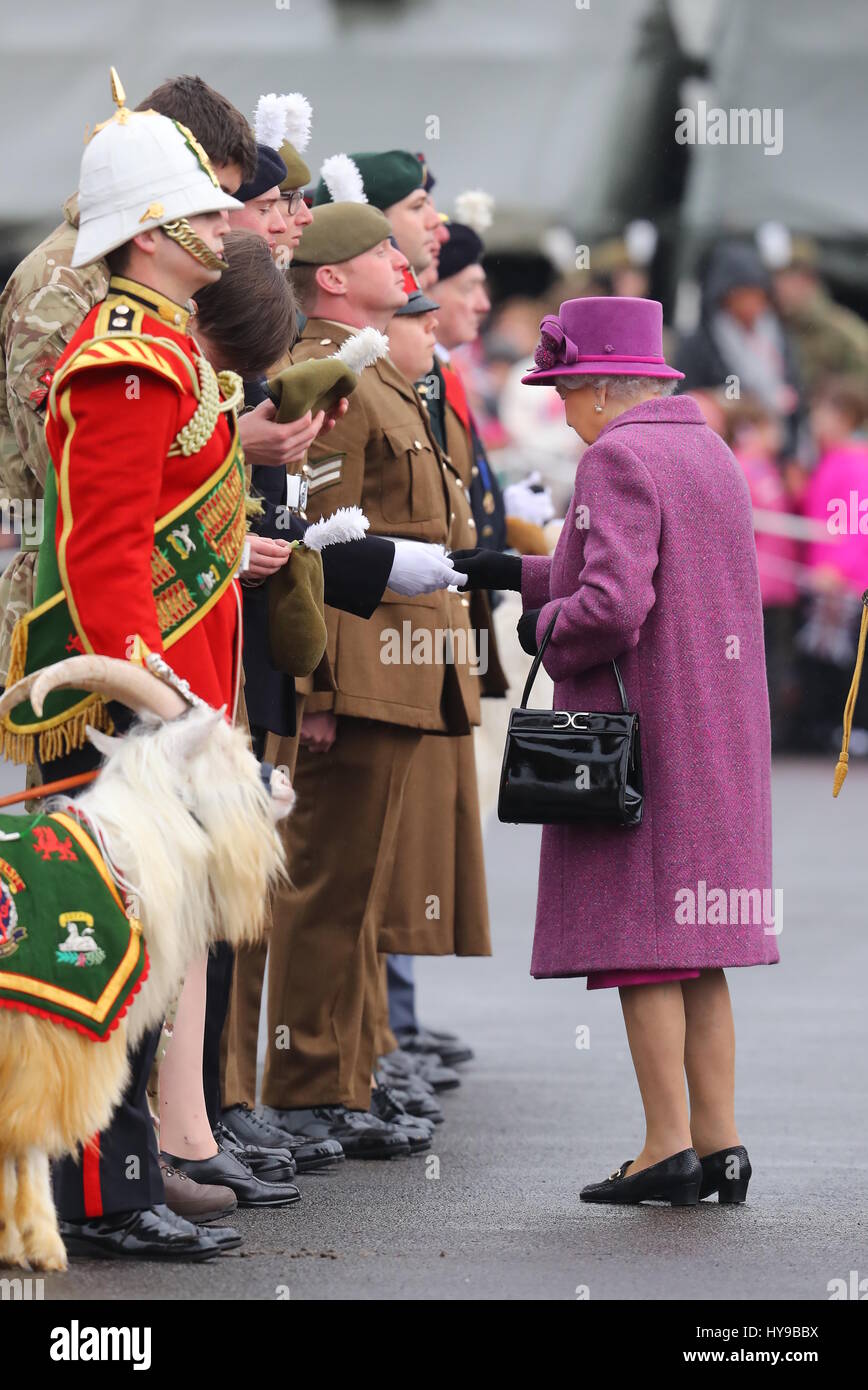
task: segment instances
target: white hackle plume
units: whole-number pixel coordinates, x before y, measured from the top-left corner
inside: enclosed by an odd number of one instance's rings
[[[756,231],[756,240],[761,259],[766,268],[773,271],[783,269],[790,264],[792,257],[792,238],[789,230],[784,224],[774,221],[769,221],[760,225]]]
[[[303,539],[304,546],[312,550],[320,551],[326,546],[362,539],[369,528],[369,520],[358,506],[338,508],[332,515],[307,527]]]
[[[361,173],[355,162],[344,152],[327,157],[321,167],[320,174],[328,189],[333,202],[345,202],[368,203]]]
[[[387,356],[389,349],[389,341],[387,336],[369,325],[346,340],[339,350],[333,357],[339,360],[357,375],[380,358]]]
[[[253,124],[254,134],[257,141],[274,149],[279,149],[285,137],[286,116],[284,104],[285,98],[272,93],[260,96],[255,109]]]
[[[481,189],[463,191],[455,200],[455,222],[471,227],[479,236],[493,224],[494,197]]]
[[[629,223],[625,229],[624,240],[628,256],[632,265],[642,267],[650,265],[656,251],[658,240],[658,230],[652,222],[646,219],[637,219]]]
[[[312,108],[310,102],[299,92],[282,95],[279,100],[283,107],[284,119],[283,139],[289,141],[298,154],[302,154],[307,148],[311,139],[312,117]]]

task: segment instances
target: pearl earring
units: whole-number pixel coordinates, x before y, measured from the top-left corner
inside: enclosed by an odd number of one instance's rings
[[[595,403],[594,408],[596,413],[602,413],[603,409],[602,405]]]

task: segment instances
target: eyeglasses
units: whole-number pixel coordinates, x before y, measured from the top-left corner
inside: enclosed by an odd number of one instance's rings
[[[298,210],[304,199],[304,191],[299,189],[288,192],[281,193],[281,199],[284,203],[287,211],[289,215],[294,215]]]

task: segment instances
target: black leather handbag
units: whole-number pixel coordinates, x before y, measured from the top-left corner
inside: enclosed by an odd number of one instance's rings
[[[623,683],[616,661],[611,662],[622,705],[621,712],[576,712],[527,709],[531,690],[558,617],[557,612],[546,632],[529,673],[519,708],[511,711],[501,775],[498,806],[498,820],[508,823],[548,824],[582,822],[637,826],[642,819],[643,795],[638,714],[630,712]]]

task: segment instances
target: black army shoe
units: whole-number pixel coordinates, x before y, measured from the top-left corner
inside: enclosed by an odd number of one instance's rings
[[[289,1182],[296,1174],[296,1163],[290,1151],[286,1148],[266,1148],[252,1144],[244,1144],[219,1120],[213,1131],[215,1140],[220,1148],[227,1152],[232,1153],[247,1163],[255,1175],[266,1182]]]
[[[218,1184],[234,1191],[240,1207],[279,1207],[292,1204],[300,1200],[301,1195],[298,1187],[289,1182],[268,1181],[256,1175],[250,1165],[240,1153],[218,1146],[218,1152],[213,1156],[199,1160],[183,1158],[163,1153],[161,1157],[174,1168],[185,1173],[195,1181]]]
[[[459,1040],[450,1041],[443,1035],[435,1035],[424,1029],[396,1033],[400,1048],[413,1054],[425,1056],[434,1056],[445,1066],[450,1068],[473,1059],[474,1055],[473,1050]]]
[[[349,1110],[343,1105],[337,1104],[301,1109],[268,1109],[270,1113],[295,1134],[314,1139],[336,1139],[341,1145],[347,1158],[360,1159],[386,1159],[409,1156],[410,1150],[409,1140],[396,1127],[380,1120],[368,1112]]]
[[[172,1213],[165,1204],[150,1208],[78,1221],[60,1220],[59,1225],[60,1233],[69,1255],[74,1257],[108,1259],[138,1259],[195,1262],[216,1258],[222,1249],[210,1232],[205,1232],[190,1222]]]
[[[380,1058],[380,1067],[391,1079],[413,1077],[420,1081],[433,1092],[457,1088],[462,1082],[457,1070],[443,1066],[435,1054],[415,1054],[399,1049]]]
[[[646,1201],[668,1202],[672,1207],[693,1206],[698,1205],[702,1173],[702,1166],[695,1149],[688,1148],[658,1163],[629,1176],[624,1175],[632,1160],[627,1160],[604,1181],[586,1186],[580,1193],[581,1201],[612,1204],[636,1204]]]
[[[435,1125],[443,1123],[444,1117],[443,1110],[433,1096],[433,1091],[419,1077],[392,1078],[383,1071],[378,1071],[375,1075],[378,1084],[387,1087],[396,1100],[400,1102],[409,1115],[429,1121]]]
[[[431,1147],[434,1125],[428,1121],[410,1115],[392,1090],[383,1085],[378,1085],[372,1090],[371,1113],[378,1119],[396,1127],[408,1140],[411,1154],[423,1152]]]
[[[330,1168],[343,1161],[345,1154],[339,1142],[333,1138],[314,1139],[292,1133],[281,1122],[279,1117],[286,1113],[267,1106],[258,1107],[254,1110],[243,1103],[224,1109],[221,1123],[239,1140],[247,1144],[256,1144],[264,1148],[287,1149],[295,1161],[297,1173],[302,1174]]]

